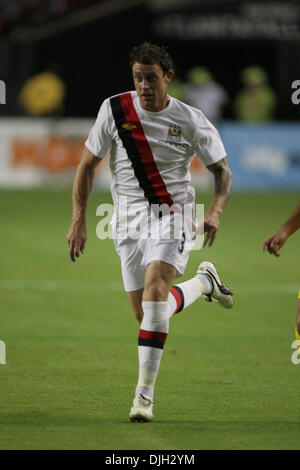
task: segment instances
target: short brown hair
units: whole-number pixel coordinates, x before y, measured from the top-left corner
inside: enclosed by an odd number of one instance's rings
[[[140,45],[133,48],[130,53],[130,66],[132,67],[135,62],[147,65],[148,64],[152,65],[155,64],[159,65],[163,71],[164,74],[168,72],[170,69],[174,69],[174,63],[172,58],[167,50],[167,47],[155,45],[150,42],[145,42]]]

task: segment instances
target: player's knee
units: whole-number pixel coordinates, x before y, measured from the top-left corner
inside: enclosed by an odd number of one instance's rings
[[[144,291],[144,300],[146,299],[152,301],[163,301],[165,296],[165,291],[164,286],[157,282],[154,282],[147,286]]]

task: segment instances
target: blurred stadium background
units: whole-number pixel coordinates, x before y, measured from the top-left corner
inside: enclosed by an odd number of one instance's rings
[[[300,436],[298,393],[299,389],[299,369],[290,361],[299,279],[299,235],[295,235],[284,249],[278,261],[260,253],[260,243],[287,218],[299,198],[300,172],[300,53],[300,5],[299,1],[239,0],[0,0],[0,180],[2,265],[0,285],[2,304],[0,338],[7,344],[7,364],[0,367],[0,377],[3,393],[0,405],[0,448],[99,448],[106,449],[299,448]],[[238,301],[230,320],[213,307],[214,318],[209,312],[197,317],[197,306],[192,306],[189,320],[175,322],[161,377],[157,422],[142,432],[127,426],[127,416],[136,375],[136,326],[123,291],[118,261],[112,242],[96,240],[96,206],[109,200],[110,177],[107,159],[99,165],[88,213],[89,238],[87,253],[74,266],[68,261],[67,246],[64,239],[71,217],[71,185],[82,147],[104,98],[133,88],[128,61],[129,49],[145,40],[168,45],[177,67],[170,94],[202,109],[217,127],[224,142],[234,179],[234,192],[212,253],[233,285]],[[195,158],[191,170],[193,182],[199,193],[199,202],[209,203],[213,190],[211,177]],[[187,277],[194,272],[200,254],[193,253]],[[178,395],[174,396],[174,379],[177,375],[183,377],[183,385],[177,384]],[[174,397],[175,410],[170,410],[166,395]],[[195,381],[195,360],[200,371]],[[201,410],[199,420],[194,409]],[[114,379],[113,370],[122,382]]]
[[[300,172],[300,155],[298,141],[300,106],[292,102],[293,82],[300,78],[300,9],[299,2],[241,1],[158,1],[126,0],[122,1],[60,0],[2,0],[0,4],[0,79],[6,83],[6,104],[0,106],[1,126],[1,186],[25,186],[69,183],[75,166],[80,156],[82,143],[94,120],[103,99],[121,91],[133,88],[128,63],[128,55],[132,46],[146,40],[168,45],[177,65],[176,78],[170,92],[193,105],[200,106],[218,127],[228,150],[235,174],[235,189],[298,188]],[[195,159],[192,172],[200,189],[208,189],[207,175]],[[99,184],[107,190],[109,177],[102,166],[103,179],[99,171]]]

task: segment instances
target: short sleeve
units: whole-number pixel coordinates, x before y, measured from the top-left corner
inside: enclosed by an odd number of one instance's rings
[[[226,152],[223,143],[219,134],[217,130],[209,120],[202,114],[201,118],[196,126],[193,142],[193,147],[196,154],[200,159],[205,166],[213,164],[222,159],[226,157]]]
[[[112,117],[109,103],[108,99],[103,102],[101,106],[96,120],[93,126],[85,143],[85,146],[96,156],[102,159],[110,148],[112,143]]]

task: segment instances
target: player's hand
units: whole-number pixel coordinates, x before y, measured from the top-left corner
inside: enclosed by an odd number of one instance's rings
[[[210,214],[206,213],[204,217],[204,229],[205,237],[203,245],[203,248],[208,242],[208,246],[211,247],[215,239],[219,226],[219,216],[214,213],[210,213]]]
[[[277,257],[279,257],[280,256],[278,252],[285,243],[285,242],[288,237],[287,233],[283,230],[281,229],[276,233],[268,237],[262,244],[262,249],[263,251],[267,251],[271,254],[273,254]]]
[[[217,231],[219,227],[219,216],[218,216],[214,214],[208,214],[208,213],[204,215],[204,219],[201,219],[201,221],[198,221],[197,224],[196,230],[193,231],[192,236],[192,240],[195,240],[198,235],[201,235],[206,234],[204,238],[203,247],[209,242],[209,243],[208,247],[212,245],[216,236]]]
[[[68,242],[69,246],[69,251],[70,259],[75,263],[75,257],[79,257],[80,253],[84,253],[85,246],[87,238],[86,226],[85,223],[79,222],[73,222],[70,228],[67,233],[66,238]]]

